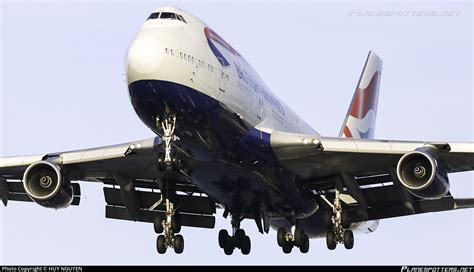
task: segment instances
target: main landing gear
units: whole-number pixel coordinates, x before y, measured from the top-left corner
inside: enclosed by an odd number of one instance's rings
[[[283,228],[279,228],[277,232],[277,243],[282,249],[285,254],[291,253],[293,247],[295,246],[299,248],[301,253],[307,253],[309,250],[309,239],[308,235],[304,233],[303,229],[293,225],[290,232]]]
[[[244,230],[240,228],[240,223],[242,219],[237,215],[232,215],[232,221],[231,219],[232,229],[232,237],[228,234],[227,230],[223,229],[219,231],[218,239],[219,245],[224,251],[225,255],[231,255],[235,248],[239,248],[244,255],[248,255],[251,250],[251,242],[250,237],[246,235]]]
[[[339,243],[344,244],[346,249],[352,249],[354,245],[354,236],[352,231],[346,228],[350,228],[350,222],[349,217],[347,211],[343,211],[341,203],[340,195],[340,191],[336,188],[335,196],[332,213],[325,213],[325,224],[333,230],[328,231],[326,237],[326,243],[329,250],[334,250]]]
[[[181,254],[184,250],[184,239],[182,235],[178,234],[181,230],[181,222],[179,213],[175,209],[173,201],[175,194],[173,186],[166,179],[160,182],[160,188],[162,195],[162,199],[155,203],[156,206],[160,205],[164,199],[166,211],[164,220],[162,217],[156,217],[154,221],[154,230],[159,236],[157,237],[156,246],[159,254],[164,254],[168,248],[173,248],[176,254]],[[159,155],[158,164],[158,170],[163,171],[168,170],[170,166],[177,167],[177,157],[172,155],[171,142],[179,140],[179,137],[174,134],[176,126],[176,116],[170,116],[161,122],[157,118],[157,125],[160,124],[163,130],[163,136],[162,138],[165,145],[165,153]]]

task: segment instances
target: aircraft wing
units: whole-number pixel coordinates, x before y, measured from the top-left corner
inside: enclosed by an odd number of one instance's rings
[[[439,151],[438,159],[442,162],[442,166],[447,173],[474,170],[474,143],[425,142],[415,141],[396,141],[325,137],[278,132],[273,132],[270,139],[273,151],[282,165],[299,177],[302,185],[313,191],[321,208],[331,212],[335,195],[334,191],[337,186],[342,193],[345,209],[354,211],[351,216],[352,222],[356,222],[381,219],[416,214],[474,207],[474,199],[457,199],[452,196],[449,191],[443,196],[435,198],[418,197],[401,184],[396,173],[396,167],[402,156],[419,148],[427,147],[434,148]]]
[[[161,194],[158,181],[165,173],[158,171],[157,163],[158,155],[163,148],[160,137],[109,146],[72,151],[26,156],[0,158],[0,198],[5,206],[10,201],[32,202],[23,185],[23,175],[30,165],[43,161],[49,162],[60,167],[66,173],[70,181],[85,181],[100,182],[104,184],[104,196],[106,203],[106,217],[108,218],[149,222],[153,222],[156,217],[161,217],[165,215],[165,208],[161,200]],[[214,214],[216,210],[215,202],[206,197],[191,196],[200,190],[184,175],[177,175],[171,174],[167,176],[173,183],[176,191],[186,193],[177,195],[176,199],[182,213],[182,226],[213,228],[215,223]],[[72,183],[73,193],[73,200],[71,205],[79,205],[81,193],[79,183]]]
[[[120,172],[126,172],[133,176],[143,178],[156,177],[155,167],[150,167],[154,160],[155,152],[161,142],[160,137],[121,144],[95,148],[64,152],[24,156],[10,157],[0,158],[0,176],[9,179],[16,179],[21,180],[26,169],[34,162],[47,160],[55,163],[65,168],[71,180],[99,181],[99,179],[113,178],[115,173]]]
[[[388,173],[391,166],[395,166],[400,158],[405,154],[418,148],[430,145],[439,149],[442,155],[445,169],[448,173],[474,170],[474,143],[425,142],[417,141],[397,141],[323,137],[312,135],[306,135],[281,132],[272,132],[271,137],[271,146],[282,165],[303,179],[316,179],[338,174],[345,173],[360,177],[384,174]]]

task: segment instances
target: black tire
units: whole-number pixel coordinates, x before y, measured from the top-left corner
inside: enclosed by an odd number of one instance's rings
[[[327,248],[330,250],[334,250],[336,247],[335,235],[334,231],[329,231],[328,233],[327,231],[326,240]]]
[[[166,253],[167,248],[165,242],[165,236],[163,235],[159,235],[157,238],[156,244],[158,253],[161,254],[162,254]]]
[[[352,231],[350,230],[346,230],[344,233],[344,245],[346,249],[352,249],[354,245],[354,236]]]
[[[286,254],[287,254],[291,253],[293,246],[290,244],[286,244],[288,245],[284,245],[282,248],[283,252]]]
[[[163,153],[165,152],[160,152],[158,155],[157,165],[158,167],[158,171],[160,172],[164,172],[166,169],[166,165],[164,161],[165,154]]]
[[[155,233],[159,234],[163,233],[164,229],[163,230],[162,219],[159,217],[155,217],[153,224],[154,222],[154,229]]]
[[[224,253],[227,255],[232,255],[234,250],[234,247],[232,245],[228,244],[228,246],[227,244],[225,248],[224,246]]]
[[[184,162],[182,158],[180,153],[176,152],[173,155],[172,153],[171,163],[173,170],[175,170],[177,172],[184,169]]]
[[[182,235],[176,235],[174,238],[173,242],[174,250],[176,254],[180,254],[183,253],[184,249],[184,239]]]
[[[277,242],[280,247],[283,247],[286,243],[287,242],[286,239],[286,230],[283,228],[279,228],[277,232]]]
[[[245,231],[242,229],[238,229],[235,234],[235,242],[237,247],[240,248],[241,248],[244,240],[246,236]]]
[[[223,229],[222,228],[219,232],[218,236],[218,240],[219,246],[223,249],[228,245],[228,241],[229,237],[227,230]]]
[[[324,225],[328,230],[333,228],[332,217],[332,213],[329,211],[324,211],[323,214],[323,221]]]
[[[249,237],[250,236],[245,236],[242,241],[241,251],[243,255],[248,255],[250,253],[251,249],[251,241]]]
[[[350,218],[350,214],[352,214],[348,211],[343,211],[341,217],[341,223],[343,228],[346,229],[350,227],[351,223]]]
[[[304,244],[300,247],[299,248],[301,253],[307,253],[309,250],[310,243],[309,242],[309,237],[306,235],[304,235]]]
[[[171,228],[174,234],[175,233],[179,233],[181,230],[181,225],[182,227],[181,220],[179,213],[176,213],[172,216],[171,221]]]
[[[301,247],[303,244],[304,246],[305,239],[304,241],[305,236],[304,232],[301,228],[297,227],[295,230],[295,236],[294,241],[296,246]]]

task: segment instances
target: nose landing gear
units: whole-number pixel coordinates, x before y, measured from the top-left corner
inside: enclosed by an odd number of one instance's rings
[[[178,234],[181,230],[181,222],[179,213],[175,209],[172,198],[176,195],[172,184],[169,184],[168,180],[166,179],[158,183],[162,194],[162,199],[155,204],[157,206],[162,202],[164,197],[165,205],[165,219],[158,217],[154,219],[154,229],[157,234],[161,234],[157,238],[156,245],[158,253],[162,254],[166,253],[167,248],[173,248],[176,254],[181,254],[184,250],[184,239],[182,235]],[[176,115],[171,115],[162,121],[157,117],[157,125],[161,126],[163,133],[162,139],[165,146],[165,153],[159,154],[158,163],[158,170],[163,171],[168,170],[170,165],[174,168],[180,164],[176,163],[178,156],[172,153],[172,149],[171,142],[179,140],[178,136],[174,134],[176,126]],[[178,171],[180,169],[174,169]]]
[[[179,214],[175,210],[172,202],[167,197],[165,201],[166,209],[166,220],[161,220],[158,216],[154,222],[154,228],[156,233],[160,234],[157,238],[156,244],[158,253],[162,254],[166,253],[167,248],[174,248],[175,253],[180,254],[184,251],[184,240],[183,236],[178,234],[181,229],[181,222]]]

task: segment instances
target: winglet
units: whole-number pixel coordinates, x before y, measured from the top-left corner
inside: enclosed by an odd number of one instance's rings
[[[374,135],[376,119],[379,90],[383,61],[372,51],[370,51],[365,64],[356,89],[340,132],[338,137],[347,138],[373,139]]]

